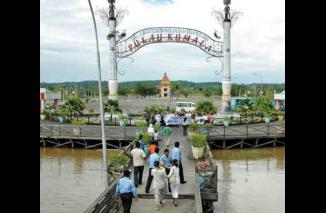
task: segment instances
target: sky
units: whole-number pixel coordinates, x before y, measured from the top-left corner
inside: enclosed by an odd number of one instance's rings
[[[98,79],[95,37],[91,14],[87,0],[40,0],[40,82],[56,82],[94,80]],[[231,67],[232,83],[285,83],[285,0],[231,0],[230,9],[236,11],[241,11],[241,17],[232,25],[231,34]],[[117,68],[122,71],[118,76],[118,81],[160,80],[166,72],[171,81],[184,80],[196,82],[213,82],[222,80],[222,74],[216,74],[221,68],[220,60],[212,58],[208,63],[206,59],[209,55],[192,45],[173,43],[147,45],[131,56],[135,60],[131,64],[129,60],[121,60]],[[126,32],[128,37],[139,30],[150,27],[179,27],[192,28],[203,32],[214,38],[213,34],[215,30],[223,38],[223,29],[212,14],[213,10],[223,9],[223,0],[116,0],[116,8],[127,9],[128,13],[119,25],[117,30]],[[108,57],[108,42],[107,38],[108,28],[97,14],[96,19],[99,36],[102,74],[102,79],[107,81],[109,76]],[[108,6],[107,0],[92,0],[93,10]]]

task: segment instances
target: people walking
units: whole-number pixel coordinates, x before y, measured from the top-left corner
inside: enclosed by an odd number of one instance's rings
[[[172,133],[172,131],[170,127],[166,125],[163,129],[164,140],[167,148],[168,146],[169,148],[170,137]]]
[[[165,168],[166,174],[167,176],[170,172],[172,159],[170,155],[169,157],[169,149],[165,149],[164,152],[164,156],[163,154],[160,158],[160,162],[161,166],[163,166]],[[171,192],[171,188],[169,178],[168,180],[168,188],[169,192]]]
[[[156,153],[155,152],[155,148],[159,146],[158,145],[157,141],[152,141],[150,146],[149,147],[149,151],[148,149],[149,153],[150,154]]]
[[[171,184],[172,193],[173,203],[176,207],[177,205],[177,201],[180,184],[180,178],[179,171],[178,162],[175,158],[172,162],[172,166],[168,175],[169,180]]]
[[[160,160],[159,158],[159,154],[158,156],[159,151],[159,147],[156,147],[155,149],[155,153],[154,153],[150,155],[148,160],[149,162],[149,172],[147,181],[145,189],[146,194],[147,193],[149,193],[150,188],[152,180],[153,180],[153,176],[151,174],[152,169],[154,169],[155,168],[154,163],[156,161],[160,162],[158,161]]]
[[[178,142],[179,141],[175,142],[175,147],[173,149],[171,155],[172,153],[172,162],[175,158],[178,162],[180,177],[180,182],[181,184],[185,184],[187,182],[184,179],[183,168],[181,160],[182,156],[182,154],[180,148],[179,149],[180,143]]]
[[[132,149],[130,153],[132,155],[134,172],[134,181],[136,188],[137,186],[142,184],[142,179],[145,162],[146,156],[145,152],[140,148],[140,143],[138,142],[136,142],[136,148]]]
[[[154,164],[155,168],[153,170],[152,168],[151,175],[153,176],[154,182],[153,187],[154,191],[154,195],[156,204],[155,209],[158,210],[164,202],[164,198],[166,189],[166,184],[165,179],[167,176],[165,171],[164,168],[161,168],[160,165],[159,161],[155,161]]]
[[[183,136],[187,136],[187,133],[188,123],[186,115],[183,120],[182,126],[183,128]]]
[[[130,213],[130,211],[132,203],[132,199],[134,196],[137,200],[137,197],[138,195],[134,184],[130,178],[130,170],[125,170],[123,174],[124,174],[124,177],[119,180],[116,187],[116,195],[119,196],[120,196],[122,202],[123,210],[124,213]]]

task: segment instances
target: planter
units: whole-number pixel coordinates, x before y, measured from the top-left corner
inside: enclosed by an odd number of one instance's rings
[[[192,146],[192,149],[193,157],[196,159],[202,158],[204,156],[205,146],[200,147],[196,147]]]
[[[124,127],[126,125],[126,121],[124,120],[120,120],[119,123],[120,127]]]
[[[280,121],[284,120],[284,115],[278,115],[278,120]]]
[[[224,126],[229,126],[230,125],[230,121],[226,120],[223,121]]]
[[[207,128],[204,128],[200,130],[200,133],[206,135],[208,135],[209,131]]]
[[[59,123],[64,123],[64,117],[60,116],[58,117]]]
[[[265,124],[266,123],[270,123],[271,118],[269,117],[264,117]]]
[[[197,170],[198,174],[198,180],[200,188],[201,191],[214,190],[213,185],[214,187],[214,182],[213,184],[214,178],[214,171],[212,170],[207,170],[199,169]]]
[[[45,120],[46,116],[45,114],[41,114],[40,117],[41,120]]]

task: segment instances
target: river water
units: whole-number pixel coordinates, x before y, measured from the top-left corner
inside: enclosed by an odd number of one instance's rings
[[[281,213],[285,212],[285,158],[284,147],[277,148],[245,149],[240,150],[213,151],[213,155],[218,165],[219,179],[218,185],[219,197],[216,207],[215,212],[222,213],[249,213],[253,212],[270,213]],[[40,213],[56,213],[60,212],[71,213],[83,212],[99,195],[104,189],[104,177],[102,161],[102,150],[71,149],[57,148],[40,148]]]

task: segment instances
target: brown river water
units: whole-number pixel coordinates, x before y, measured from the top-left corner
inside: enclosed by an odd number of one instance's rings
[[[284,147],[278,147],[276,148],[244,149],[238,149],[222,151],[213,150],[213,155],[218,166],[219,178],[218,186],[219,196],[215,211],[217,213],[249,213],[253,212],[266,213],[281,213],[285,212],[285,151]],[[71,213],[83,212],[104,190],[104,177],[102,161],[102,154],[101,150],[96,150],[53,148],[40,148],[40,213],[56,213],[60,212]]]

